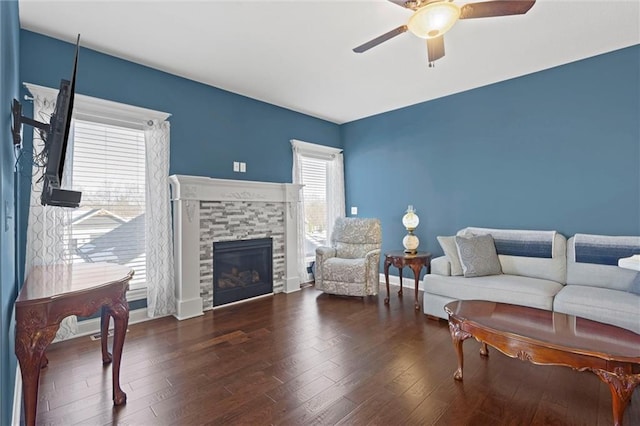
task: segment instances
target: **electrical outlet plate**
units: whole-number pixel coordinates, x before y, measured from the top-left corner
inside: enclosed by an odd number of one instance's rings
[[[245,173],[246,171],[246,163],[244,162],[240,162],[240,172]]]
[[[354,206],[352,206],[351,209],[351,215],[357,215],[358,213],[358,208]]]
[[[236,161],[234,161],[233,164],[233,171],[235,172],[239,172],[240,170],[240,163]]]

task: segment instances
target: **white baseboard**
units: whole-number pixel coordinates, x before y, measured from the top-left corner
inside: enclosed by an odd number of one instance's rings
[[[94,334],[100,332],[100,318],[94,318],[87,320],[78,322],[78,331],[72,338],[80,337]],[[134,324],[146,321],[154,318],[149,318],[147,315],[147,309],[145,308],[134,310],[129,312],[129,324]],[[114,326],[112,324],[111,328]]]
[[[412,275],[410,278],[403,276],[402,285],[403,288],[407,288],[414,289],[415,287],[415,280]],[[399,286],[400,284],[399,280],[399,276],[389,274],[389,285]],[[383,273],[379,274],[380,285],[385,286],[386,284],[385,277]],[[423,283],[422,278],[419,282],[419,290],[423,290]]]

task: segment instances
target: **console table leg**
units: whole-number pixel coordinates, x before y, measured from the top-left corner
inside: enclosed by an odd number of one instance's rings
[[[101,323],[100,327],[101,333],[101,342],[102,360],[103,364],[108,364],[112,362],[112,355],[108,351],[108,332],[110,320],[110,316],[106,306],[101,306]]]
[[[55,326],[27,328],[19,326],[16,327],[16,343],[15,352],[20,365],[23,389],[25,422],[27,426],[35,425],[36,414],[37,410],[38,392],[40,371],[43,366],[43,361],[47,359],[44,354],[46,349],[54,338],[59,326]]]
[[[112,373],[113,383],[113,397],[114,405],[121,405],[126,403],[126,393],[121,389],[119,377],[120,375],[120,367],[123,348],[129,317],[129,309],[126,301],[119,301],[109,307],[109,314],[113,317],[114,321],[113,357]]]
[[[640,374],[635,375],[626,373],[623,368],[617,368],[612,372],[601,370],[592,370],[598,377],[609,386],[612,398],[612,413],[615,426],[621,426],[624,412],[636,387],[640,384]]]
[[[399,272],[399,285],[398,296],[403,296],[403,268],[402,266],[398,268]]]

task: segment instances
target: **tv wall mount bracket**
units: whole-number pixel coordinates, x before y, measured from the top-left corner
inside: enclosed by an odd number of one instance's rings
[[[22,115],[22,104],[14,97],[11,109],[13,118],[11,131],[13,139],[13,145],[18,147],[21,146],[22,140],[21,136],[22,124],[26,124],[42,130],[46,133],[49,133],[50,128],[49,124],[40,122],[28,117]]]

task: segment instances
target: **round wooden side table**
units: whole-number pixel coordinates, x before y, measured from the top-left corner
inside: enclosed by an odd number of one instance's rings
[[[413,270],[415,281],[415,309],[420,310],[418,293],[419,283],[419,276],[423,267],[426,267],[427,273],[430,273],[430,263],[432,255],[428,252],[418,252],[415,254],[408,254],[403,251],[392,251],[385,254],[384,269],[386,284],[387,296],[384,301],[385,304],[389,304],[389,297],[390,293],[389,284],[389,266],[392,265],[399,269],[400,288],[398,292],[399,297],[403,295],[403,288],[402,284],[403,278],[403,267],[408,266]]]

